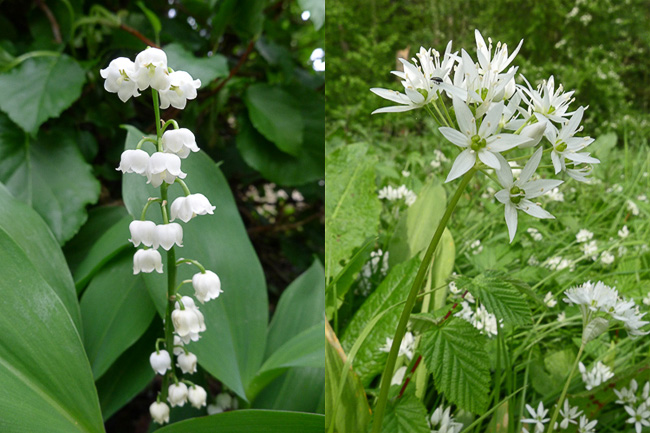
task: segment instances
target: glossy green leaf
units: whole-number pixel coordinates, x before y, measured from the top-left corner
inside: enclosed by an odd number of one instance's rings
[[[427,411],[422,402],[413,395],[404,395],[402,398],[391,400],[387,406],[386,413],[382,426],[382,432],[387,433],[430,433],[431,431],[427,422]]]
[[[24,203],[14,199],[6,188],[0,183],[0,231],[11,237],[13,241],[24,251],[28,260],[56,293],[67,310],[77,330],[81,333],[82,329],[81,315],[73,281],[66,264],[65,260],[56,240],[42,218]]]
[[[283,152],[298,157],[300,153],[303,140],[303,115],[297,108],[293,97],[280,87],[266,84],[256,84],[249,87],[246,91],[244,98],[252,124],[265,137],[272,142]]]
[[[35,136],[41,124],[50,118],[58,116],[75,101],[79,98],[85,79],[85,72],[74,59],[64,54],[57,57],[39,57],[28,59],[7,73],[0,74],[0,92],[3,96],[0,100],[0,109],[8,114],[10,118],[24,130]]]
[[[198,306],[205,317],[207,331],[203,332],[200,340],[189,345],[190,350],[196,354],[202,367],[243,398],[246,398],[245,389],[256,374],[263,361],[265,348],[268,319],[268,301],[263,271],[248,237],[227,181],[214,162],[204,152],[197,152],[182,161],[182,169],[188,174],[185,181],[192,192],[204,194],[216,208],[213,215],[198,216],[186,224],[182,223],[184,231],[183,248],[176,248],[176,256],[195,259],[220,276],[224,292],[219,298]],[[128,211],[139,218],[143,207],[149,197],[158,197],[159,192],[146,183],[145,178],[136,174],[125,174],[123,180],[123,197]],[[154,273],[145,275],[145,281],[159,313],[164,312],[166,296],[166,275]],[[144,134],[129,125],[127,137],[126,148],[133,148]],[[178,281],[192,277],[198,271],[192,266],[184,265],[178,268]],[[160,211],[152,205],[146,218],[160,221]],[[172,201],[183,192],[177,184],[168,190]],[[181,294],[192,294],[191,286],[181,288]],[[166,254],[162,254],[166,270]]]
[[[84,331],[84,343],[95,379],[101,377],[117,358],[130,346],[139,339],[149,326],[155,314],[155,310],[142,277],[133,275],[133,263],[132,254],[125,253],[108,264],[92,279],[80,302]]]
[[[12,208],[16,224],[7,225],[0,221],[0,262],[4,264],[0,286],[2,297],[0,307],[0,386],[5,391],[0,393],[0,422],[1,430],[8,433],[37,432],[59,433],[82,432],[87,433],[104,431],[98,400],[93,381],[92,373],[85,354],[81,338],[67,309],[58,294],[69,289],[50,285],[59,283],[53,280],[48,281],[42,276],[49,267],[45,262],[31,262],[28,251],[15,239],[20,238],[25,231],[32,230],[31,223],[39,219],[34,211],[12,199],[4,189],[0,188],[0,209]],[[62,260],[62,254],[53,241],[38,242],[45,254]],[[36,227],[44,227],[42,220]],[[17,230],[18,224],[23,225],[22,229]]]
[[[309,11],[311,16],[309,18],[313,23],[316,31],[318,31],[323,25],[325,21],[325,0],[299,0],[299,4],[302,10]]]
[[[368,238],[376,236],[379,224],[381,205],[376,193],[375,176],[373,166],[377,159],[366,156],[367,147],[363,144],[353,144],[336,150],[327,157],[326,169],[327,191],[325,202],[326,228],[325,245],[326,257],[325,262],[326,284],[343,269],[355,249],[360,247]]]
[[[96,202],[99,196],[100,185],[92,173],[92,167],[86,163],[77,146],[74,133],[64,128],[53,128],[48,131],[41,131],[35,140],[30,138],[14,125],[4,114],[0,114],[0,179],[16,198],[32,206],[46,222],[61,245],[76,233],[86,220],[87,214],[85,209],[86,205]]]
[[[315,414],[260,410],[238,410],[179,422],[162,428],[156,431],[160,433],[240,433],[244,432],[249,433],[324,433],[324,416]]]
[[[298,411],[299,412],[317,412],[324,413],[324,408],[321,408],[321,402],[324,398],[325,386],[325,370],[321,368],[305,368],[292,368],[265,387],[256,398],[254,402],[254,408],[265,409]],[[298,394],[295,389],[301,389]]]
[[[163,48],[168,58],[168,65],[175,70],[182,70],[187,72],[195,79],[201,80],[201,88],[205,88],[209,83],[217,78],[227,77],[229,72],[227,60],[223,55],[215,54],[209,57],[197,58],[189,51],[179,43],[172,43],[167,45]]]
[[[405,300],[414,281],[420,262],[418,256],[392,268],[384,280],[371,294],[357,311],[346,329],[341,340],[342,347],[346,352],[350,350],[360,333],[373,318],[388,307]],[[386,339],[393,337],[402,310],[396,308],[386,314],[375,326],[372,333],[368,336],[360,348],[353,363],[355,370],[361,379],[362,383],[367,386],[377,374],[382,371],[386,361],[387,354],[379,350],[386,343]]]

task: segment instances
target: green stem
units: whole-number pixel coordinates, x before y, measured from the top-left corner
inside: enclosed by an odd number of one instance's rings
[[[146,213],[149,207],[152,203],[158,202],[162,202],[162,199],[158,198],[149,198],[149,199],[145,205],[141,214],[141,219],[143,222],[146,218]]]
[[[193,264],[198,267],[201,272],[201,273],[205,273],[206,271],[205,267],[200,263],[197,260],[189,259],[182,258],[177,261],[176,262],[176,266],[177,266],[184,263],[188,263]]]
[[[141,149],[142,145],[146,142],[151,142],[156,145],[157,145],[157,140],[148,137],[144,137],[137,143],[136,148],[137,149]]]
[[[413,284],[411,288],[403,310],[394,336],[393,341],[382,377],[379,396],[375,409],[372,433],[380,433],[383,419],[386,407],[390,383],[394,369],[400,345],[406,331],[407,324],[418,294],[432,260],[433,255],[436,250],[445,228],[460,198],[476,171],[475,167],[465,174],[449,204],[440,222],[425,254]]]
[[[585,347],[585,342],[583,341],[580,347],[570,373],[565,384],[552,416],[549,426],[548,433],[552,433],[554,430],[554,425],[557,420],[560,408],[562,407],[565,398],[568,391],[569,386],[577,368],[582,354]]]
[[[185,196],[187,196],[191,195],[191,192],[185,182],[179,178],[176,178],[175,181],[177,183],[181,186],[184,192]]]
[[[175,129],[179,129],[179,125],[178,124],[174,119],[171,119],[165,122],[164,123],[162,127],[162,132],[164,132],[170,124],[173,124],[174,128]]]
[[[442,123],[440,119],[438,119],[429,106],[430,105],[426,105],[424,106],[434,120],[439,126],[443,126],[443,121]],[[445,123],[446,125],[446,122]]]
[[[157,149],[159,153],[163,151],[161,138],[162,136],[160,116],[159,101],[158,92],[152,88],[152,94],[156,121],[157,143]]]

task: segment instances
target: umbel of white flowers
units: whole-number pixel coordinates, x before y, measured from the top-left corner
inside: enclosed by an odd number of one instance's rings
[[[440,133],[450,142],[461,149],[448,174],[447,183],[474,169],[488,173],[495,169],[502,189],[496,193],[496,199],[505,206],[505,216],[511,243],[514,238],[517,226],[517,210],[538,218],[555,218],[531,200],[548,192],[564,181],[547,178],[562,173],[580,182],[588,182],[587,177],[598,160],[583,150],[595,140],[589,137],[575,136],[582,130],[581,124],[585,106],[569,112],[569,107],[573,100],[573,91],[565,92],[562,85],[556,87],[553,75],[535,88],[521,75],[524,86],[515,82],[517,66],[511,66],[524,40],[509,54],[507,44],[497,43],[495,49],[490,38],[487,44],[480,32],[475,30],[477,62],[464,50],[453,52],[450,41],[442,55],[437,50],[421,48],[411,62],[400,58],[404,71],[392,71],[401,81],[403,92],[379,88],[369,89],[375,94],[398,105],[376,109],[373,113],[400,112],[425,108],[438,123]],[[514,180],[509,162],[529,157],[529,160],[519,179]],[[555,173],[546,173],[541,181],[536,173],[543,156],[548,156]]]
[[[197,193],[192,194],[183,180],[188,175],[180,169],[182,161],[192,153],[199,151],[194,134],[188,129],[179,127],[176,121],[170,120],[161,125],[162,134],[158,140],[143,138],[135,149],[124,150],[117,171],[142,175],[154,188],[177,183],[183,188],[184,195],[177,198],[171,203],[169,219],[165,216],[163,225],[145,219],[150,203],[159,202],[164,208],[167,204],[160,198],[150,198],[143,211],[141,219],[133,221],[129,226],[130,240],[136,248],[142,246],[134,255],[133,273],[163,272],[162,258],[158,248],[168,251],[175,246],[183,247],[183,226],[173,221],[177,219],[186,223],[198,215],[213,214],[215,208],[204,195]],[[161,401],[160,396],[150,407],[150,413],[153,420],[160,424],[169,422],[170,407],[183,406],[188,400],[193,407],[200,408],[206,405],[207,392],[201,387],[185,380],[179,381],[173,372],[173,356],[183,374],[194,374],[197,370],[197,356],[186,349],[185,345],[200,338],[200,333],[206,330],[204,317],[191,296],[180,296],[178,287],[174,296],[176,300],[171,316],[175,332],[173,347],[159,350],[158,343],[166,339],[159,339],[150,358],[151,367],[157,373],[163,375],[170,374],[173,381],[168,389],[167,402]],[[188,100],[196,99],[201,82],[193,79],[186,71],[174,71],[168,67],[166,54],[161,49],[147,48],[136,56],[135,62],[123,57],[115,59],[99,73],[106,80],[104,86],[107,91],[114,93],[124,102],[150,87],[159,97],[159,107],[166,110],[170,105],[178,109],[184,109]],[[183,263],[193,263],[201,270],[190,279],[194,289],[194,297],[202,304],[218,297],[222,292],[220,279],[214,272],[207,270],[195,260],[180,259],[175,263],[168,263],[168,267]],[[155,151],[151,154],[140,148],[147,142],[155,143]],[[166,130],[171,124],[175,128]]]

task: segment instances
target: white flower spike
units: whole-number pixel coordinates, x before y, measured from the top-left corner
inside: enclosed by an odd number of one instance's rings
[[[167,109],[170,105],[178,109],[184,109],[188,101],[197,98],[197,90],[201,85],[201,81],[198,79],[193,79],[190,74],[184,71],[176,71],[169,74],[169,81],[170,85],[167,90],[161,91],[160,96],[160,109]]]
[[[135,64],[129,59],[124,57],[120,57],[113,60],[106,69],[99,70],[101,77],[105,79],[104,88],[111,93],[117,93],[121,101],[125,102],[132,97],[136,97],[140,96],[135,78]]]
[[[133,269],[134,275],[141,272],[150,273],[155,271],[162,274],[163,270],[162,259],[160,254],[157,250],[153,249],[139,249],[134,256],[134,265]]]
[[[221,283],[219,278],[213,271],[206,270],[206,273],[197,273],[192,278],[192,282],[195,292],[195,296],[202,304],[212,299],[216,299],[223,292],[221,289]]]
[[[182,159],[186,159],[190,152],[197,152],[199,151],[194,134],[188,128],[179,128],[181,129],[168,130],[163,133],[162,140],[163,151],[167,153],[172,153],[177,155]]]

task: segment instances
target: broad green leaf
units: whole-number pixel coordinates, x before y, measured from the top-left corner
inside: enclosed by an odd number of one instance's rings
[[[254,408],[280,410],[287,410],[301,412],[325,412],[320,407],[320,403],[324,397],[325,387],[325,370],[321,368],[292,368],[284,374],[276,379],[263,389],[254,401]],[[300,388],[300,393],[295,391]]]
[[[387,433],[430,433],[431,431],[427,422],[427,411],[423,404],[418,398],[413,395],[406,395],[395,400],[389,401],[382,427],[382,432]]]
[[[379,224],[381,205],[377,197],[373,165],[376,160],[366,156],[367,147],[363,144],[353,144],[336,150],[327,156],[326,168],[327,190],[325,202],[326,228],[325,245],[326,257],[325,262],[326,284],[345,267],[354,250],[362,245],[368,238],[376,236]]]
[[[325,431],[329,431],[330,426],[334,423],[334,433],[352,433],[365,432],[370,420],[370,410],[363,386],[359,378],[351,368],[346,372],[343,389],[339,394],[338,385],[346,357],[345,353],[330,326],[326,323],[326,338],[327,342],[325,346],[326,360],[326,378],[325,382],[326,410]],[[336,415],[332,414],[335,406],[337,406]]]
[[[175,70],[182,70],[187,72],[195,79],[201,79],[201,88],[205,88],[211,82],[217,78],[227,77],[229,73],[227,59],[223,56],[219,54],[215,54],[210,57],[198,58],[196,57],[179,43],[172,43],[167,45],[163,48],[168,58],[168,65]]]
[[[64,243],[74,235],[86,220],[87,214],[85,209],[86,205],[96,202],[99,196],[100,185],[93,175],[91,166],[85,162],[76,144],[74,132],[67,129],[54,127],[48,131],[41,131],[35,140],[29,137],[17,128],[4,114],[0,114],[0,179],[16,198],[32,206],[46,222],[60,244]]]
[[[40,275],[55,292],[67,310],[78,332],[82,333],[82,326],[81,315],[73,281],[60,248],[55,238],[41,217],[28,206],[20,201],[14,199],[6,188],[0,183],[0,232],[10,237],[25,254],[28,260],[34,267]]]
[[[299,4],[302,9],[310,12],[310,19],[313,23],[316,31],[320,30],[323,25],[325,21],[325,0],[299,0]]]
[[[235,0],[232,18],[229,23],[238,35],[244,40],[255,40],[261,32],[263,27],[265,17],[263,11],[268,5],[267,0]]]
[[[421,261],[417,256],[412,259],[393,267],[384,280],[366,300],[356,313],[347,327],[341,340],[342,347],[346,352],[350,350],[360,333],[373,318],[388,307],[406,300]],[[354,361],[353,365],[363,384],[367,386],[377,374],[383,370],[387,354],[378,350],[386,344],[386,339],[393,337],[401,312],[400,308],[395,308],[384,316],[377,324],[361,346]]]
[[[155,310],[142,277],[133,275],[133,260],[131,254],[123,254],[104,267],[91,281],[81,300],[80,304],[84,328],[84,343],[95,379],[100,378],[117,358],[129,347],[140,338],[149,326],[155,314]]]
[[[219,298],[198,306],[205,317],[207,331],[203,332],[199,341],[191,343],[189,347],[204,368],[241,397],[246,398],[245,389],[256,374],[263,361],[265,350],[268,319],[268,302],[264,275],[258,259],[248,237],[227,181],[215,163],[204,152],[197,152],[183,160],[182,169],[188,174],[185,180],[192,193],[203,193],[216,208],[213,215],[198,216],[183,226],[184,231],[183,248],[176,248],[176,257],[194,258],[219,275],[224,292]],[[136,174],[125,174],[123,180],[123,197],[128,211],[139,218],[143,207],[149,197],[159,197],[159,191],[146,184],[145,178]],[[166,274],[145,274],[145,281],[159,314],[163,314],[166,304]],[[128,125],[126,147],[132,149],[144,134]],[[198,271],[192,266],[184,265],[178,268],[177,282],[190,278]],[[147,218],[160,222],[160,210],[151,205]],[[174,184],[169,191],[170,202],[183,193],[181,188]],[[186,285],[181,290],[181,294],[192,294],[191,287]],[[164,269],[167,269],[166,254],[163,254]]]
[[[13,200],[4,190],[0,188],[0,209],[12,208],[16,224],[7,225],[0,221],[0,262],[3,266],[0,288],[2,295],[0,311],[0,386],[4,391],[0,393],[0,420],[1,430],[8,433],[37,432],[59,433],[81,432],[88,433],[104,431],[99,404],[93,381],[91,369],[86,357],[80,335],[66,306],[58,294],[71,289],[51,286],[59,283],[53,280],[48,281],[41,275],[50,268],[46,262],[31,262],[27,250],[14,240],[33,228],[30,223],[39,219],[32,209]],[[62,253],[51,239],[38,244],[45,254],[63,261]],[[44,227],[41,221],[36,227]],[[15,229],[20,224],[24,226],[20,229]]]
[[[491,379],[487,361],[488,356],[484,346],[484,339],[476,328],[465,321],[460,319],[450,319],[450,322],[423,335],[421,347],[428,370],[432,372],[436,389],[444,394],[447,399],[461,408],[477,414],[487,410],[489,385]]]
[[[137,395],[149,384],[155,375],[149,362],[149,357],[155,346],[155,341],[161,334],[161,325],[155,321],[149,328],[145,334],[133,345],[122,354],[96,383],[100,403],[104,420],[108,419]]]
[[[254,84],[247,89],[244,98],[252,124],[265,137],[272,142],[283,152],[298,157],[300,153],[303,140],[303,115],[297,108],[293,97],[280,87],[266,84]]]
[[[389,244],[389,262],[391,266],[409,259],[427,248],[437,228],[439,222],[444,212],[446,204],[446,194],[444,188],[433,178],[419,193],[415,203],[402,214]]]
[[[41,124],[50,118],[57,117],[76,100],[80,97],[85,78],[85,72],[74,59],[64,54],[57,57],[39,57],[28,59],[7,73],[0,74],[0,92],[3,96],[0,100],[0,109],[9,115],[9,117],[25,131],[35,136]]]
[[[92,244],[84,259],[75,270],[74,275],[77,292],[81,291],[95,274],[106,263],[122,251],[130,249],[134,255],[136,250],[128,240],[130,237],[129,224],[133,221],[133,217],[126,215],[106,230],[97,241]]]
[[[500,319],[507,323],[523,325],[530,323],[532,317],[530,309],[525,299],[514,285],[499,272],[491,271],[487,271],[471,279],[466,277],[461,277],[456,280],[457,286],[462,289],[466,289],[484,305],[488,311]]]
[[[159,433],[240,433],[244,432],[249,433],[322,433],[324,428],[324,416],[315,414],[260,410],[238,410],[204,417],[196,418],[172,424],[155,431]]]

